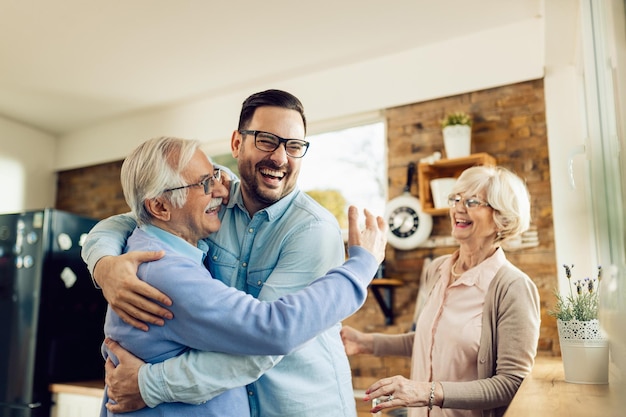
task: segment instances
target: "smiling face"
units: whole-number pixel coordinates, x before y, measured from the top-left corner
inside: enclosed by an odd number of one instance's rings
[[[273,152],[265,152],[255,148],[254,135],[242,135],[238,132],[234,132],[231,143],[232,154],[238,161],[238,167],[241,178],[241,187],[244,203],[250,214],[267,207],[281,199],[295,188],[301,165],[302,159],[287,156],[285,148],[282,144]],[[246,129],[265,131],[287,139],[305,139],[305,129],[302,117],[297,111],[280,107],[270,106],[264,106],[256,109],[255,113]]]
[[[184,239],[195,246],[198,241],[217,231],[221,223],[218,217],[218,213],[221,206],[222,197],[227,196],[227,191],[220,181],[214,181],[212,190],[207,196],[202,185],[187,187],[187,198],[183,207],[177,208],[170,204],[165,203],[170,213],[168,221],[159,226]],[[204,153],[200,150],[196,150],[192,159],[186,166],[182,174],[187,184],[197,184],[214,173],[214,168]]]
[[[460,244],[478,248],[494,245],[497,230],[497,227],[492,216],[494,211],[491,207],[484,205],[471,208],[466,208],[462,201],[450,208],[450,216],[452,228],[452,235]],[[482,201],[486,201],[486,197],[482,192],[475,195],[468,195],[461,192],[459,194],[463,199],[476,198]]]

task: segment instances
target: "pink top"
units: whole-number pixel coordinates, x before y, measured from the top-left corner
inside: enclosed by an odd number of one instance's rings
[[[434,286],[417,321],[412,358],[411,379],[419,381],[468,381],[477,379],[477,354],[479,345],[483,307],[488,287],[497,272],[507,262],[503,250],[499,248],[493,255],[452,281],[450,271],[451,267],[458,257],[458,251],[441,265],[441,278]],[[481,415],[481,410],[456,410],[434,407],[430,414],[427,407],[409,408],[409,417],[425,416],[438,417],[472,417]]]

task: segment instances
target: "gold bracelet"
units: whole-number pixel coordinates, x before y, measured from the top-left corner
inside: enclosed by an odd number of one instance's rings
[[[428,409],[431,411],[434,405],[435,393],[436,383],[434,380],[431,384],[430,397],[429,395]]]

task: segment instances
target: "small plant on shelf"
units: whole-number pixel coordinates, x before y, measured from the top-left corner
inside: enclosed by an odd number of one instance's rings
[[[444,128],[448,126],[458,125],[462,125],[471,126],[472,122],[471,117],[467,113],[461,112],[454,112],[447,115],[441,122],[441,127]]]

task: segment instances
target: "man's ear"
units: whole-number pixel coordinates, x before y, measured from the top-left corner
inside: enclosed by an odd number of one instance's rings
[[[235,130],[232,135],[231,138],[231,153],[234,158],[237,158],[239,154],[240,148],[242,145],[243,139],[243,135],[238,132],[239,131]]]
[[[147,199],[143,202],[146,209],[153,217],[162,221],[169,221],[171,217],[171,204],[167,200],[162,197],[159,197],[151,199]]]

